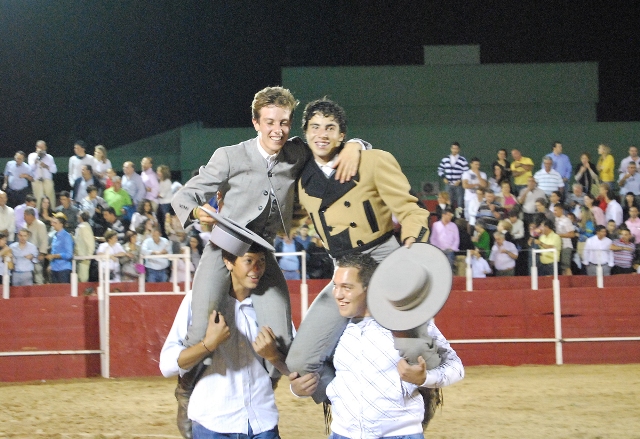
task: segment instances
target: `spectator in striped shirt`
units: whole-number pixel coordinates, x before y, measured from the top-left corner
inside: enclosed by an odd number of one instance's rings
[[[450,196],[451,203],[455,205],[455,208],[464,208],[464,190],[462,186],[462,174],[469,169],[469,165],[465,157],[460,155],[460,146],[458,142],[453,142],[451,146],[451,154],[441,160],[437,171],[439,176],[447,186],[447,190]]]
[[[548,197],[555,191],[563,191],[565,186],[562,176],[556,171],[552,169],[553,161],[548,155],[543,160],[543,164],[544,168],[538,171],[534,176],[538,186]]]
[[[619,227],[619,239],[614,240],[611,246],[611,250],[613,251],[613,257],[614,265],[611,270],[611,274],[626,274],[634,272],[632,265],[635,251],[635,245],[630,242],[631,234],[628,228],[624,225]]]

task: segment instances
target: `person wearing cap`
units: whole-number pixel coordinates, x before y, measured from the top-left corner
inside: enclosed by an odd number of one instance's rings
[[[298,184],[299,201],[311,217],[328,253],[335,259],[351,253],[369,253],[380,262],[400,246],[394,235],[393,215],[401,225],[401,240],[404,245],[409,246],[415,242],[425,242],[429,235],[428,219],[430,213],[419,206],[417,198],[410,193],[410,185],[394,157],[387,152],[379,150],[362,151],[358,173],[351,182],[340,183],[329,177],[337,154],[341,149],[346,133],[346,116],[344,110],[333,101],[323,98],[309,103],[304,110],[302,127],[314,159],[306,164]],[[333,286],[329,284],[315,300],[300,327],[287,358],[287,364],[291,370],[303,374],[314,371],[321,371],[325,359],[330,356],[347,322],[339,313],[331,294]],[[397,341],[399,348],[413,363],[421,352],[431,369],[441,363],[428,336],[424,340],[407,338]],[[324,400],[323,390],[331,376],[322,374],[323,379],[313,400],[319,403]]]
[[[256,93],[252,105],[253,124],[258,134],[256,138],[242,142],[236,145],[218,148],[207,164],[176,193],[172,201],[172,206],[185,229],[195,220],[211,225],[214,221],[201,207],[215,197],[218,191],[222,191],[224,202],[223,216],[231,219],[257,233],[271,243],[278,231],[289,233],[293,212],[294,184],[311,153],[303,141],[298,138],[288,139],[293,112],[298,103],[289,91],[281,87],[268,87]],[[202,259],[194,277],[193,310],[193,321],[187,337],[187,344],[198,343],[204,334],[211,309],[227,293],[229,286],[219,248],[209,245],[203,251]],[[271,327],[278,337],[280,349],[286,352],[292,338],[290,323],[290,299],[285,279],[273,256],[269,254],[261,292],[254,301],[259,321]],[[352,142],[336,162],[337,169],[335,178],[346,179],[355,174],[362,147],[361,142]]]
[[[179,309],[161,352],[159,366],[165,377],[178,375],[182,378],[193,368],[206,368],[203,377],[196,384],[190,399],[184,398],[180,386],[175,390],[179,403],[178,426],[183,437],[229,437],[233,436],[269,438],[279,437],[277,427],[278,417],[272,385],[265,363],[256,354],[276,365],[283,373],[288,374],[282,353],[277,350],[274,333],[267,327],[259,328],[251,294],[262,280],[265,270],[267,250],[274,250],[270,245],[249,231],[223,218],[218,218],[221,222],[213,229],[211,240],[221,247],[231,289],[210,316],[206,333],[200,342],[188,347],[183,343],[192,320],[191,305],[191,292],[187,293]],[[181,415],[188,410],[188,420]]]
[[[71,283],[70,277],[72,268],[72,261],[74,253],[74,242],[73,238],[65,229],[67,222],[66,216],[60,212],[55,212],[51,219],[51,225],[55,232],[51,246],[51,253],[44,257],[50,261],[51,279],[51,283]]]
[[[423,438],[424,428],[433,415],[439,394],[436,389],[456,383],[464,378],[464,368],[460,359],[430,317],[430,312],[437,311],[449,294],[448,290],[425,292],[429,288],[427,266],[415,258],[421,255],[434,255],[434,248],[425,244],[416,244],[409,249],[399,249],[379,266],[371,255],[359,253],[350,254],[339,259],[334,276],[333,297],[341,315],[349,321],[340,337],[332,359],[337,374],[327,388],[327,395],[331,403],[332,418],[330,439],[341,439],[358,437],[393,438]],[[428,332],[433,339],[443,361],[437,368],[428,370],[424,359],[419,356],[417,365],[410,365],[401,355],[394,345],[393,328],[405,329],[425,324]],[[407,310],[392,304],[391,298],[401,297],[414,307]],[[292,391],[301,397],[311,393],[302,391],[295,385],[305,377],[292,380]],[[434,266],[441,268],[449,266],[447,258],[441,253]],[[393,279],[398,271],[402,276]]]

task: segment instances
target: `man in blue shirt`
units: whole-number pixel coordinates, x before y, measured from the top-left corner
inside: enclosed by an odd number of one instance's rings
[[[67,218],[63,213],[59,212],[53,214],[51,221],[51,225],[55,232],[52,242],[51,251],[52,252],[45,257],[50,261],[51,277],[51,283],[70,283],[70,276],[72,268],[72,261],[74,253],[74,243],[73,238],[65,229]]]
[[[18,241],[10,245],[14,262],[14,267],[12,275],[12,286],[28,286],[33,285],[33,279],[34,263],[37,262],[38,254],[38,250],[36,246],[28,241],[30,233],[25,227],[18,232]]]
[[[556,170],[561,176],[565,183],[565,187],[571,176],[572,168],[570,160],[568,156],[562,153],[563,148],[561,142],[555,141],[552,145],[552,152],[546,155],[545,157],[550,157],[553,163],[552,165],[552,169]],[[544,167],[544,162],[541,166],[542,170]]]
[[[33,179],[31,167],[24,161],[26,154],[19,150],[14,156],[14,160],[7,162],[4,172],[4,182],[2,188],[7,192],[8,200],[7,205],[13,208],[25,202],[26,195],[30,192],[30,183]]]
[[[146,188],[140,175],[135,172],[133,162],[128,161],[123,164],[123,168],[122,187],[131,197],[133,204],[137,206],[140,201],[146,197]]]

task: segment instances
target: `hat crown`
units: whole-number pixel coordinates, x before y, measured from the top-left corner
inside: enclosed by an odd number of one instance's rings
[[[412,261],[405,261],[405,263],[396,267],[396,286],[389,291],[387,299],[396,310],[403,311],[411,310],[421,304],[425,299],[428,294],[430,283],[430,277],[424,267]]]

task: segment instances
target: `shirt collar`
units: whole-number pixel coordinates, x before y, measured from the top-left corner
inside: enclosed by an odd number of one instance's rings
[[[337,157],[338,156],[334,156],[334,158],[326,164],[322,164],[317,161],[316,162],[316,163],[327,177],[331,176],[332,174],[335,170],[333,166]]]
[[[257,139],[257,143],[256,143],[258,151],[263,158],[268,162],[266,163],[272,163],[277,157],[279,153],[280,152],[278,152],[274,154],[269,154],[264,150],[260,144],[260,141],[258,137]]]

